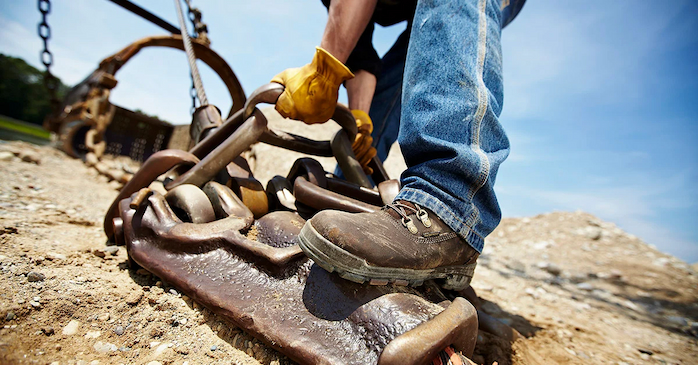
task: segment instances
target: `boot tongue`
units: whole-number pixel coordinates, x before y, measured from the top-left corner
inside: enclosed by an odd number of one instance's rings
[[[402,217],[395,209],[388,208],[385,208],[388,214],[392,217],[401,221]],[[411,208],[416,209],[416,206],[412,203],[408,201],[402,200],[398,200],[393,202],[393,205],[397,203],[399,203],[403,205],[408,206]],[[404,209],[406,214],[409,216],[414,214],[414,212],[408,210],[397,206],[395,207],[399,209]]]

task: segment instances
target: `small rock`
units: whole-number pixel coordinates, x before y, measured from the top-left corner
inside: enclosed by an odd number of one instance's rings
[[[10,321],[16,318],[16,316],[14,312],[12,311],[10,311],[6,314],[5,321]]]
[[[62,331],[62,334],[70,336],[76,334],[78,329],[80,325],[80,322],[76,320],[71,320],[64,328]]]
[[[552,263],[546,262],[538,262],[537,267],[555,276],[559,276],[562,272],[562,269],[556,265]]]
[[[66,256],[65,255],[53,252],[50,252],[46,254],[46,259],[50,260],[51,261],[62,260],[66,260]]]
[[[168,350],[173,347],[173,343],[164,343],[159,345],[158,345],[152,354],[153,357],[158,358],[162,356],[165,352],[171,352],[174,350]]]
[[[603,233],[601,228],[592,226],[585,228],[585,230],[584,235],[588,238],[592,240],[599,240],[602,236]]]
[[[162,363],[158,361],[152,361],[150,362],[149,362],[145,365],[162,365]]]
[[[212,351],[216,351],[218,347],[215,345],[214,345],[210,347],[211,352]]]
[[[37,165],[41,163],[41,160],[39,156],[36,152],[30,151],[26,151],[27,150],[20,152],[19,158],[20,156],[21,160],[25,162],[37,164]]]
[[[106,256],[106,252],[101,249],[95,249],[91,252],[96,256],[102,258],[104,258]]]
[[[37,308],[41,307],[41,306],[40,302],[34,301],[30,301],[29,303],[32,307]]]
[[[27,280],[30,282],[37,282],[45,280],[45,275],[41,273],[32,271],[27,274]]]
[[[636,349],[641,353],[643,353],[649,355],[653,355],[653,352],[651,350],[640,348]]]
[[[587,282],[584,282],[577,284],[576,287],[581,290],[587,291],[591,291],[595,289],[594,288],[593,285]]]
[[[101,341],[97,341],[93,346],[93,347],[97,352],[104,353],[108,352],[115,351],[117,350],[117,346],[113,344],[107,342],[103,343]]]
[[[674,324],[679,326],[684,327],[688,326],[688,321],[686,318],[678,316],[669,316],[665,317],[668,321]]]
[[[123,326],[118,326],[114,329],[114,333],[119,336],[123,335],[124,334],[124,330]]]
[[[102,251],[107,254],[109,254],[113,256],[117,256],[119,251],[119,247],[117,246],[108,246],[104,248],[103,247]]]
[[[125,300],[126,304],[133,306],[139,303],[143,297],[145,293],[141,290],[136,290],[128,295]]]
[[[5,151],[1,151],[3,152],[0,152],[0,161],[5,161],[5,162],[13,160],[14,156],[14,154],[10,152]]]
[[[85,339],[95,339],[101,336],[101,331],[88,331],[84,336]]]
[[[169,292],[171,294],[177,296],[178,294],[178,292],[174,289],[170,289]]]
[[[47,336],[50,336],[54,334],[55,332],[55,331],[53,327],[47,326],[42,328],[42,332]]]

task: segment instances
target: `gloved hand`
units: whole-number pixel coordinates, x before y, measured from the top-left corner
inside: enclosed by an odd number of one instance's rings
[[[352,145],[352,149],[358,161],[367,175],[371,175],[373,172],[372,168],[368,167],[368,164],[377,153],[376,149],[372,145],[373,140],[371,136],[373,128],[372,121],[368,114],[361,110],[352,110],[352,114],[356,120],[358,132]]]
[[[302,121],[307,124],[324,123],[332,117],[337,102],[339,87],[344,81],[354,77],[351,71],[342,63],[325,50],[316,46],[316,53],[311,63],[299,68],[286,69],[271,80],[285,86],[285,90],[276,103],[276,110],[284,117]]]

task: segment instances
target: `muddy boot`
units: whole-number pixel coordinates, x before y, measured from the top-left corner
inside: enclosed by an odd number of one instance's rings
[[[397,201],[373,213],[361,213],[355,214],[329,210],[318,213],[304,225],[299,236],[301,249],[320,266],[330,272],[337,272],[341,277],[359,283],[368,282],[373,285],[384,285],[389,284],[420,286],[425,280],[436,279],[445,289],[462,290],[468,286],[473,275],[479,253],[464,241],[432,212],[406,201]]]

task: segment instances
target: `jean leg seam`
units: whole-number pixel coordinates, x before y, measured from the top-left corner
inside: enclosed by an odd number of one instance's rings
[[[473,122],[471,146],[479,158],[481,166],[477,182],[470,190],[467,195],[474,209],[467,221],[474,225],[479,217],[479,213],[478,209],[472,202],[475,195],[486,183],[489,176],[490,164],[486,155],[480,146],[480,138],[481,124],[487,111],[488,105],[488,98],[486,85],[484,83],[484,65],[486,58],[487,34],[487,19],[486,10],[487,0],[480,0],[479,9],[477,63],[477,85],[478,105]]]

